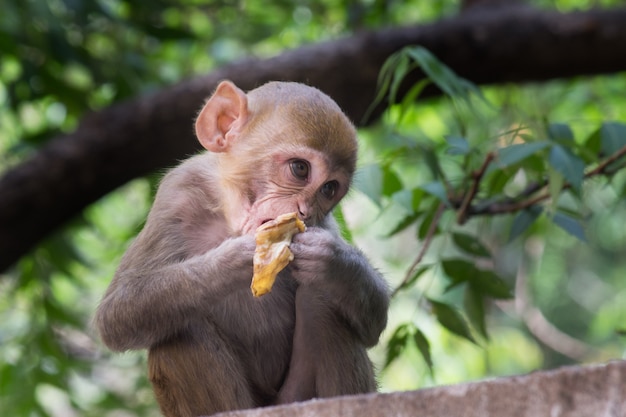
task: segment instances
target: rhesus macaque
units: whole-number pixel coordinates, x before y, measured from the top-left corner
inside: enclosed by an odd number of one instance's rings
[[[271,82],[246,94],[229,81],[222,82],[207,102],[196,120],[196,133],[201,145],[209,151],[188,159],[164,177],[143,230],[128,249],[96,313],[95,321],[104,344],[116,351],[148,348],[149,377],[164,416],[181,417],[206,415],[226,410],[250,408],[331,396],[369,392],[376,389],[373,370],[365,349],[376,344],[387,320],[388,290],[381,276],[358,250],[343,241],[330,212],[347,192],[355,168],[357,148],[355,129],[334,101],[316,89],[297,83]],[[256,299],[250,291],[255,246],[254,233],[257,227],[281,214],[295,212],[307,224],[307,230],[294,236],[290,247],[295,259],[279,274],[271,292]]]

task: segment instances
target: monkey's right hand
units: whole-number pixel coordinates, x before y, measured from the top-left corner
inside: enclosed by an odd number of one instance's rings
[[[212,256],[217,262],[217,270],[224,269],[245,277],[250,278],[253,272],[253,261],[256,245],[255,239],[253,235],[243,235],[227,239],[220,245],[216,248],[208,252],[206,256]]]

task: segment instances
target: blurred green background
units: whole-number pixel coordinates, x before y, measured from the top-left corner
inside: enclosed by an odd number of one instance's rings
[[[542,216],[518,238],[509,240],[513,216],[477,217],[461,227],[454,223],[454,213],[442,213],[439,232],[433,239],[422,262],[430,267],[414,285],[394,296],[388,329],[371,355],[380,371],[381,390],[403,390],[518,373],[576,363],[587,363],[623,358],[626,352],[626,236],[625,174],[620,171],[610,181],[593,180],[578,199],[565,196],[563,202],[584,226],[586,241]],[[0,174],[23,161],[55,135],[73,130],[84,115],[119,101],[153,91],[249,55],[268,57],[304,44],[346,36],[361,29],[430,22],[459,13],[457,0],[423,1],[237,1],[161,0],[151,1],[3,0],[0,18]],[[145,373],[145,353],[111,354],[100,344],[90,324],[91,316],[131,238],[138,232],[149,209],[159,174],[130,182],[91,206],[71,223],[46,240],[10,270],[0,274],[0,415],[10,416],[149,416],[158,414]],[[460,101],[451,96],[419,101],[408,108],[391,108],[377,124],[361,130],[361,178],[381,168],[395,180],[374,192],[359,182],[340,208],[353,240],[385,274],[392,288],[398,287],[423,244],[425,217],[398,234],[387,237],[405,215],[398,191],[412,190],[430,173],[397,153],[408,138],[433,150],[445,172],[461,177],[477,167],[464,165],[450,152],[448,136],[461,136],[475,148],[494,148],[516,139],[501,132],[521,133],[545,122],[567,124],[577,141],[585,142],[603,122],[626,122],[626,73],[535,84],[481,87],[485,100]],[[485,300],[485,314],[489,338],[474,337],[476,344],[445,329],[427,297],[461,308],[464,295],[458,288],[447,289],[439,260],[457,251],[450,234],[459,231],[478,237],[491,253],[488,263],[518,295],[514,300]],[[540,0],[528,2],[536,7],[566,11],[620,5],[622,1]],[[400,325],[410,337],[418,330],[428,340],[429,349],[396,331]],[[397,355],[390,359],[387,348],[395,345]],[[474,320],[470,332],[480,336]]]

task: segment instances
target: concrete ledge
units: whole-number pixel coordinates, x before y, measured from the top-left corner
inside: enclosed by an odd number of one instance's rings
[[[289,405],[250,410],[221,413],[219,417],[317,417],[322,416],[361,417],[380,417],[384,416],[405,417],[597,417],[626,417],[626,362],[621,361],[597,366],[568,367],[550,371],[537,372],[522,376],[506,377],[483,381],[404,392],[384,394],[372,394],[310,401]]]

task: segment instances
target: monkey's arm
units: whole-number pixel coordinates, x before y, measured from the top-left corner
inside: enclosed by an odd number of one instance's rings
[[[327,279],[332,281],[330,301],[337,310],[352,326],[367,348],[377,344],[381,333],[386,326],[389,302],[388,287],[381,274],[371,266],[363,254],[357,249],[344,243],[344,247],[337,252],[337,256],[332,260],[332,268],[338,271]]]
[[[228,240],[218,247],[202,255],[196,256],[181,262],[153,268],[146,268],[131,266],[119,269],[100,304],[95,315],[95,322],[103,341],[109,348],[119,351],[146,348],[166,339],[185,329],[192,318],[205,316],[210,308],[231,293],[240,289],[248,290],[249,278],[252,274],[252,256],[254,249],[254,243],[250,236]],[[248,242],[242,242],[245,238]]]
[[[184,330],[192,319],[205,317],[214,306],[219,303],[229,294],[240,289],[247,291],[252,273],[252,261],[255,245],[252,235],[230,238],[224,230],[222,221],[209,211],[205,211],[204,216],[198,215],[203,203],[177,177],[186,178],[176,173],[164,179],[145,226],[124,256],[115,276],[101,302],[95,316],[95,323],[105,344],[113,350],[139,349],[149,347]],[[195,186],[194,192],[199,192]]]
[[[311,228],[306,232],[296,236],[291,247],[294,253],[293,270],[294,276],[303,284],[317,287],[330,307],[342,317],[354,331],[365,346],[369,347],[375,345],[386,325],[389,300],[388,286],[380,273],[372,267],[363,254],[340,238],[334,226],[330,225],[329,229]]]

